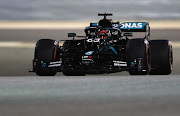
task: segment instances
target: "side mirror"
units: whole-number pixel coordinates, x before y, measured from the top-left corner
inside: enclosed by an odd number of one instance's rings
[[[76,33],[68,33],[68,37],[76,37]]]
[[[126,36],[131,37],[133,36],[133,33],[127,32],[129,33],[124,33],[124,36],[128,37]]]

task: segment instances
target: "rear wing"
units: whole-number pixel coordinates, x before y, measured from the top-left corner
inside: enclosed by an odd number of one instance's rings
[[[150,36],[150,29],[149,22],[124,22],[126,23],[121,23],[120,28],[121,31],[125,33],[128,32],[145,32],[146,33],[145,36],[148,40]]]

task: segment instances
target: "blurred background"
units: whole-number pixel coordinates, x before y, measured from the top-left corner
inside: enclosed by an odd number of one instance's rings
[[[162,1],[154,0],[89,0],[51,0],[47,1],[43,0],[0,0],[0,51],[1,55],[0,60],[1,67],[0,72],[0,76],[29,76],[35,74],[27,72],[32,68],[32,61],[34,53],[34,49],[36,41],[43,38],[49,38],[57,40],[67,39],[67,32],[75,32],[79,35],[84,35],[84,27],[89,25],[89,22],[96,22],[103,17],[97,17],[97,13],[113,13],[113,17],[110,17],[115,21],[119,20],[120,22],[127,21],[149,21],[151,28],[151,39],[167,39],[171,40],[173,44],[174,56],[174,70],[172,74],[176,75],[180,74],[179,65],[180,63],[178,59],[179,58],[180,50],[179,34],[180,30],[180,0],[160,0]],[[123,73],[117,73],[113,75],[129,75],[125,72]],[[56,75],[62,75],[60,72]]]
[[[97,17],[97,13],[99,13],[110,12],[114,14],[114,19],[119,20],[119,19],[124,20],[133,20],[131,19],[140,20],[144,19],[153,20],[176,20],[180,18],[180,1],[178,0],[139,0],[133,1],[135,0],[52,0],[48,1],[40,0],[7,0],[3,1],[1,0],[0,3],[0,20],[17,21],[88,21],[100,19]]]

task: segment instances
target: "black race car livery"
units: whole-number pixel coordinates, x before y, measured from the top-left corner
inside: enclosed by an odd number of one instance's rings
[[[148,74],[155,75],[167,75],[172,72],[173,64],[172,43],[168,40],[150,40],[150,27],[148,22],[128,22],[120,23],[119,21],[115,22],[111,19],[107,19],[107,16],[112,16],[112,14],[104,13],[106,14],[97,14],[105,17],[97,23],[92,23],[87,27],[85,29],[85,36],[77,36],[76,33],[68,33],[68,37],[73,38],[70,40],[65,40],[56,41],[52,39],[42,39],[37,42],[35,49],[33,64],[33,69],[29,72],[36,72],[37,75],[42,76],[52,76],[59,72],[63,72],[64,75],[69,76],[81,76],[93,73],[93,74],[112,73],[123,71],[128,71],[130,75],[144,75]],[[144,33],[144,37],[133,38],[133,34],[136,33]],[[63,45],[61,47],[59,44],[60,41],[63,41]]]

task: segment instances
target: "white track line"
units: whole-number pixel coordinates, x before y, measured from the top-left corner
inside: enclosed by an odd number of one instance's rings
[[[7,42],[0,42],[0,48],[35,48],[36,43],[34,42],[17,42],[9,41],[11,42],[5,41]],[[61,47],[63,43],[61,42],[59,44]]]
[[[0,42],[0,47],[3,48],[34,48],[35,47],[35,43],[27,42]]]
[[[0,22],[0,29],[82,29],[86,27],[87,26],[89,26],[89,23],[87,22]]]
[[[70,22],[66,21],[62,22],[63,21],[51,22],[45,22],[47,21],[38,22],[34,21],[36,22],[26,21],[22,22],[18,21],[16,22],[0,21],[0,29],[83,29],[87,26],[89,26],[89,22],[87,21],[81,21],[83,22],[77,21],[68,21]],[[150,25],[151,29],[180,29],[180,20],[173,20],[171,21],[172,20],[165,21],[167,20],[163,21],[163,20],[161,21],[156,20],[152,21],[149,21]],[[120,21],[123,22],[132,22],[130,21]],[[131,21],[134,22],[142,22],[140,21]],[[94,22],[98,22],[96,21],[91,21]],[[148,21],[144,21],[147,22],[148,22]]]
[[[37,43],[31,42],[17,42],[9,41],[11,42],[5,41],[7,42],[0,42],[0,48],[35,48],[35,44]],[[180,42],[171,42],[174,49],[175,48],[180,48]],[[59,45],[62,46],[63,42],[60,42]]]
[[[172,47],[175,48],[180,48],[180,42],[170,42],[172,43]]]

